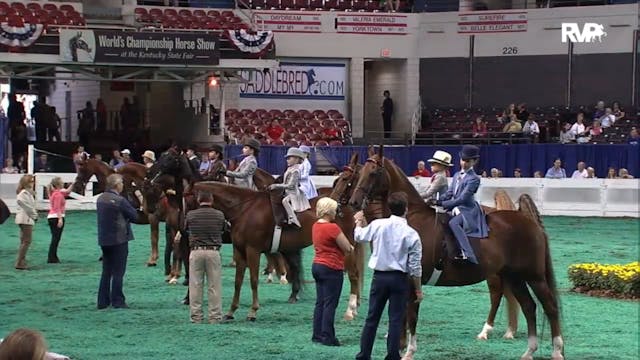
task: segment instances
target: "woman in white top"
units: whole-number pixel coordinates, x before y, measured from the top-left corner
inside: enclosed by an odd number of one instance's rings
[[[300,188],[307,198],[309,200],[318,196],[317,190],[315,185],[310,177],[311,169],[311,164],[308,158],[309,158],[311,151],[310,147],[304,145],[300,145],[299,149],[304,152],[305,156],[300,168]]]
[[[16,215],[15,222],[20,227],[20,243],[17,260],[14,267],[19,270],[27,270],[26,255],[27,251],[32,241],[32,235],[33,227],[38,218],[38,214],[36,210],[36,204],[34,187],[35,179],[33,175],[25,175],[20,179],[17,191],[17,203],[18,207]]]
[[[6,166],[2,169],[2,173],[9,174],[15,174],[19,173],[19,169],[18,168],[14,166],[14,163],[12,158],[7,158],[5,162]]]

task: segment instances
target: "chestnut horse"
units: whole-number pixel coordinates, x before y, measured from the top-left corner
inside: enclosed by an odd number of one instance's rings
[[[491,306],[486,323],[477,338],[482,340],[486,340],[489,333],[493,328],[495,318],[503,293],[507,300],[508,316],[508,326],[503,338],[512,340],[517,330],[519,306],[516,299],[508,288],[503,290],[502,281],[498,276],[487,276],[487,284],[490,292]],[[344,206],[340,209],[352,209],[347,205],[352,193],[353,189],[358,182],[362,165],[358,163],[358,153],[354,153],[348,166],[345,166],[335,182],[331,197],[337,200]],[[482,206],[485,213],[491,213],[500,210],[516,210],[508,194],[503,190],[497,190],[494,196],[496,207],[494,208]],[[376,214],[381,215],[386,211],[366,210],[368,221],[374,220]],[[374,155],[372,146],[369,150],[369,156]],[[409,210],[412,211],[411,204]],[[353,215],[352,211],[349,212]]]
[[[383,156],[383,146],[378,153],[369,157],[361,170],[360,177],[349,203],[355,208],[362,208],[374,194],[402,191],[408,195],[409,200],[408,223],[417,230],[421,238],[423,251],[422,262],[422,284],[441,286],[462,286],[474,284],[484,280],[491,276],[497,276],[510,288],[520,305],[527,321],[528,333],[528,348],[522,356],[521,360],[532,360],[538,345],[536,322],[536,305],[527,287],[531,288],[542,305],[551,326],[552,342],[553,347],[552,360],[564,359],[563,352],[564,347],[559,320],[559,303],[548,240],[535,204],[527,194],[521,195],[519,199],[519,211],[496,211],[487,215],[487,221],[490,230],[488,239],[470,239],[481,265],[465,265],[455,264],[449,258],[444,259],[442,273],[438,273],[435,267],[443,254],[442,246],[444,230],[437,218],[436,212],[425,204],[414,187],[400,168]],[[409,333],[408,344],[404,359],[412,359],[417,349],[416,329],[420,304],[415,303],[415,289],[411,289],[406,317]]]

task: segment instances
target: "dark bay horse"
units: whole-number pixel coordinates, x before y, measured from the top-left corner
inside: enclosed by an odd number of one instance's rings
[[[532,360],[538,345],[536,322],[536,305],[527,287],[531,288],[542,305],[551,326],[552,342],[553,347],[552,360],[564,360],[563,351],[564,347],[559,318],[559,303],[548,240],[537,209],[532,199],[527,195],[521,195],[519,199],[519,211],[496,211],[487,215],[487,220],[490,230],[488,239],[471,239],[481,265],[463,265],[455,264],[448,258],[444,260],[443,269],[440,275],[434,267],[442,256],[443,229],[438,221],[435,211],[426,205],[400,168],[383,156],[383,147],[379,153],[369,157],[361,170],[360,177],[349,203],[356,208],[360,208],[367,203],[369,197],[376,193],[402,191],[408,195],[410,205],[407,217],[408,222],[420,235],[423,249],[422,266],[422,284],[441,286],[462,286],[474,284],[484,280],[491,276],[497,276],[510,288],[520,305],[527,321],[528,333],[528,348],[522,356],[521,360]],[[415,289],[410,290],[406,322],[409,332],[408,344],[404,359],[412,359],[417,349],[416,329],[419,309],[419,304],[415,304]]]
[[[0,199],[0,224],[2,224],[9,218],[11,214],[9,209],[8,207],[2,199]]]

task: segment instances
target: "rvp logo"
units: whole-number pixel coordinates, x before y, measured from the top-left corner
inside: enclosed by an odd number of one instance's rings
[[[597,41],[602,43],[602,36],[606,37],[608,35],[604,30],[604,25],[593,23],[585,23],[581,32],[577,23],[562,23],[562,42],[565,43],[569,41],[573,43],[589,43]]]

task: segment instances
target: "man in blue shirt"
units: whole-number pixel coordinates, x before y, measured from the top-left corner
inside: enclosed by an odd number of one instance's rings
[[[551,168],[548,169],[546,173],[545,178],[554,179],[563,179],[567,177],[566,174],[565,169],[561,167],[562,163],[562,161],[559,158],[555,159],[554,164]]]
[[[407,195],[403,193],[393,193],[389,196],[388,205],[392,214],[389,218],[377,219],[367,226],[362,210],[355,214],[356,226],[354,233],[355,242],[372,242],[372,252],[368,265],[374,272],[370,291],[368,315],[362,333],[360,344],[360,352],[356,355],[356,360],[370,360],[378,325],[385,306],[388,300],[389,327],[387,341],[387,360],[400,360],[400,336],[403,329],[403,322],[408,300],[410,288],[409,276],[416,293],[417,303],[424,299],[421,289],[422,261],[422,244],[418,233],[408,225],[406,218],[407,208]]]
[[[120,195],[124,187],[122,175],[112,174],[106,179],[106,191],[100,195],[96,203],[97,213],[98,243],[102,250],[102,257],[103,269],[98,292],[97,309],[104,309],[111,305],[115,308],[128,308],[122,289],[128,254],[128,242],[134,238],[130,222],[137,220],[137,212],[127,200]]]

